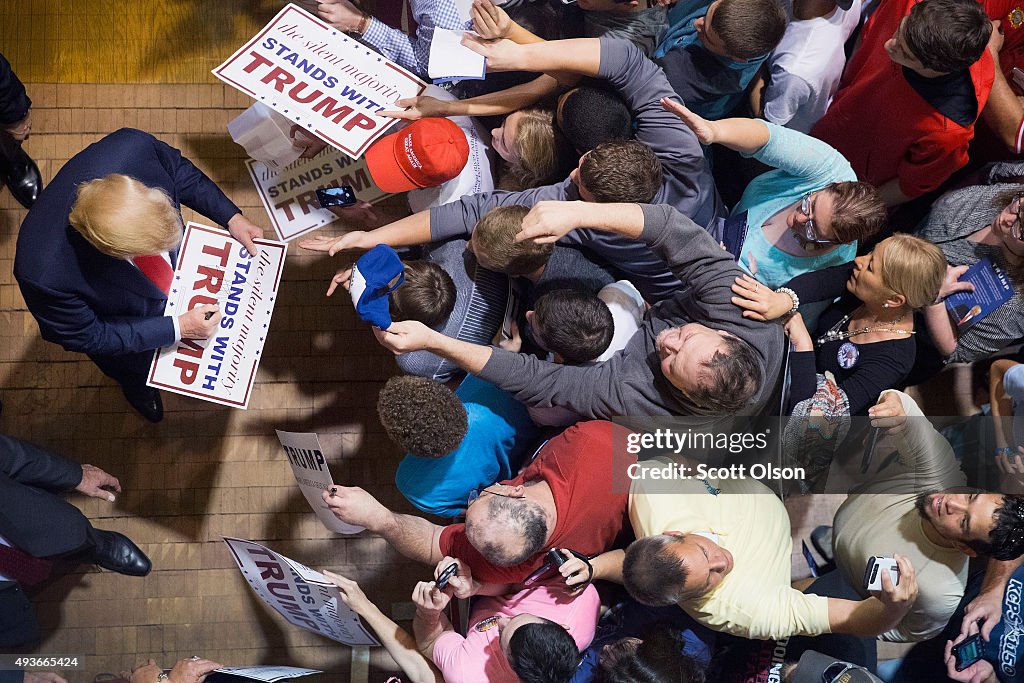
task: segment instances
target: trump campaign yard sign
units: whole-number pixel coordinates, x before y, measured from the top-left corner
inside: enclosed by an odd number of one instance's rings
[[[328,209],[321,208],[315,194],[316,190],[332,186],[351,185],[360,200],[372,203],[390,195],[381,191],[372,181],[364,159],[355,160],[335,149],[328,147],[311,159],[299,159],[278,170],[271,169],[263,162],[251,159],[245,163],[279,239],[289,241],[337,220],[338,216]]]
[[[224,230],[190,222],[185,231],[164,315],[180,315],[201,305],[218,304],[222,316],[213,336],[207,340],[183,339],[173,345],[156,351],[147,382],[149,386],[245,410],[250,398],[276,299],[287,249],[287,243],[260,238],[254,239],[259,252],[251,257],[244,247]]]
[[[383,135],[396,120],[379,116],[380,110],[393,109],[396,99],[418,96],[426,86],[417,77],[295,5],[288,4],[266,27],[212,72],[217,77],[277,111],[305,129],[354,158],[359,158],[370,144]]]
[[[308,567],[255,542],[231,537],[223,538],[245,579],[260,598],[292,624],[349,646],[379,646],[380,642],[367,630],[356,613],[341,599],[339,589],[322,574]]]

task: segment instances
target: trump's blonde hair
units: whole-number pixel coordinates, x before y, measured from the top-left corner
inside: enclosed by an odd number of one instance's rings
[[[112,174],[79,185],[75,202],[69,215],[69,223],[100,252],[116,258],[129,258],[141,255],[153,255],[173,250],[181,240],[183,229],[182,221],[178,208],[165,191],[150,187],[131,177],[121,174]]]

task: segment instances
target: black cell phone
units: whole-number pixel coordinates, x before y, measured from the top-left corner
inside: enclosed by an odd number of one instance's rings
[[[555,567],[560,567],[568,561],[559,549],[555,548],[552,548],[547,551],[546,557],[546,561]]]
[[[336,187],[330,187],[316,190],[317,199],[321,207],[325,208],[333,206],[345,207],[355,205],[358,201],[353,187],[349,185],[344,185]]]
[[[458,566],[456,563],[452,563],[445,568],[437,578],[436,583],[437,588],[443,590],[448,584],[450,580],[457,572]]]
[[[981,659],[983,656],[984,642],[980,632],[953,646],[952,653],[955,659],[955,667],[957,671],[962,671]]]
[[[860,471],[863,475],[869,470],[881,431],[879,427],[874,427],[870,432],[862,458]]]

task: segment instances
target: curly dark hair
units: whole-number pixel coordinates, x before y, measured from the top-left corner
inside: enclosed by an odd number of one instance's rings
[[[967,542],[969,546],[980,555],[987,556],[1000,561],[1007,561],[1016,559],[1024,553],[1024,495],[1003,495],[1003,501],[996,509],[993,514],[994,525],[987,540]]]
[[[457,449],[465,436],[468,428],[468,420],[466,410],[459,398],[445,386],[421,377],[408,376],[390,378],[379,394],[377,409],[382,425],[390,438],[402,449],[410,454],[422,457],[442,457]]]

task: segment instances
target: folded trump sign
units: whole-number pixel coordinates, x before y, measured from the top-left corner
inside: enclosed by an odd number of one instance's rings
[[[209,340],[184,339],[171,346],[156,351],[147,382],[149,386],[243,409],[247,407],[270,323],[287,249],[287,243],[257,238],[258,254],[250,256],[243,246],[223,230],[190,222],[186,229],[164,315],[180,315],[202,305],[217,304],[222,315],[216,330]]]
[[[218,78],[248,94],[354,158],[359,158],[370,144],[381,136],[395,120],[379,116],[379,112],[393,107],[397,99],[418,96],[426,86],[414,75],[294,5],[286,5],[266,27],[213,72]]]

